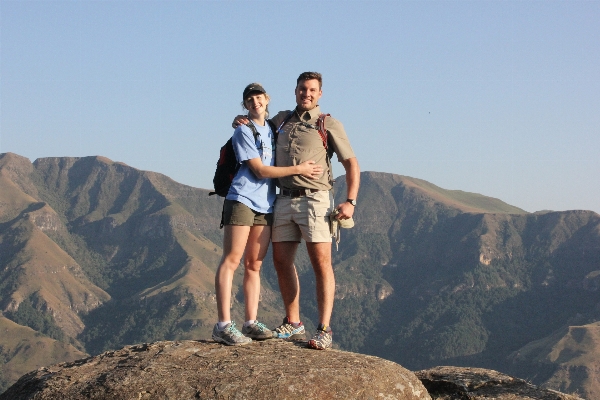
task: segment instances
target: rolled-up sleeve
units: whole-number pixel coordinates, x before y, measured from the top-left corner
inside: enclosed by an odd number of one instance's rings
[[[237,159],[239,163],[243,162],[247,160],[260,157],[260,154],[256,146],[256,143],[253,134],[249,128],[243,125],[237,128],[234,132],[232,140],[233,148]]]
[[[327,117],[325,121],[325,126],[329,134],[329,142],[337,156],[339,162],[351,158],[356,157],[342,123],[336,119]]]

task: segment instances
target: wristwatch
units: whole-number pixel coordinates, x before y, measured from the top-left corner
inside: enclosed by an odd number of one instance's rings
[[[345,201],[351,204],[351,205],[356,206],[356,204],[357,204],[355,199],[348,199]]]

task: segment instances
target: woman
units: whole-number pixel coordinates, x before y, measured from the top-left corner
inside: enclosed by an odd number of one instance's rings
[[[216,273],[215,284],[217,297],[218,323],[214,326],[212,334],[213,340],[229,345],[241,345],[249,343],[254,339],[258,340],[272,338],[274,333],[257,320],[257,315],[260,290],[260,268],[267,251],[270,239],[273,216],[273,205],[276,196],[274,178],[297,174],[316,179],[323,173],[322,168],[311,160],[295,166],[285,167],[274,167],[274,156],[275,136],[266,120],[268,113],[269,96],[260,84],[253,83],[244,88],[242,105],[248,111],[249,125],[242,125],[235,130],[232,142],[237,159],[241,166],[233,180],[224,204],[224,234],[223,257]],[[245,301],[245,322],[240,333],[231,319],[230,311],[231,291],[233,275],[243,255],[245,272],[244,273],[243,286]]]

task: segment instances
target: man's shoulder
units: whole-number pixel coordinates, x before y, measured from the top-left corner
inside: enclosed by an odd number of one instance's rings
[[[344,127],[341,121],[329,115],[325,117],[325,128],[329,131],[334,132],[341,131],[339,130],[344,131]]]
[[[291,111],[292,110],[286,110],[284,111],[280,111],[273,117],[269,119],[277,126],[288,116]]]
[[[285,118],[291,111],[292,110],[283,110],[283,111],[276,112],[278,113],[271,119],[281,118]]]

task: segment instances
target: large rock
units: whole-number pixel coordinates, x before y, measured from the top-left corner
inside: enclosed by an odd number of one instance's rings
[[[491,370],[476,368],[442,366],[416,372],[416,374],[428,390],[433,399],[440,400],[453,400],[457,399],[474,400],[515,400],[519,399],[542,400],[576,400],[581,398],[552,390],[540,388],[521,379],[516,378]]]
[[[206,341],[168,341],[132,346],[77,361],[39,369],[24,376],[0,396],[0,400],[33,399],[59,399],[63,400],[98,399],[285,399],[431,399],[427,391],[415,375],[398,364],[376,357],[335,350],[323,352],[308,349],[298,344],[273,340],[264,342],[257,342],[241,347],[229,347]]]

